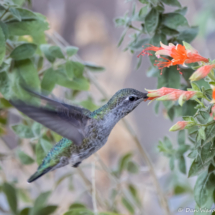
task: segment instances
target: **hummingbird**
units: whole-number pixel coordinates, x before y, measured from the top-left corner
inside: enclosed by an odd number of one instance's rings
[[[80,107],[67,104],[50,98],[44,95],[28,89],[29,92],[41,99],[41,101],[46,103],[46,105],[34,105],[18,100],[10,101],[13,106],[26,115],[41,124],[62,136],[63,138],[55,145],[53,147],[45,157],[35,173],[28,179],[29,184],[48,172],[69,164],[73,167],[78,167],[82,161],[90,156],[104,146],[113,128],[117,122],[132,111],[143,101],[148,98],[147,94],[131,88],[125,88],[127,89],[122,89],[115,93],[109,101],[103,106],[92,112],[87,109]]]

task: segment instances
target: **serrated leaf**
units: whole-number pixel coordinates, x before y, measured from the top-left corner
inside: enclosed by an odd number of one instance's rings
[[[131,193],[131,195],[136,203],[139,205],[141,205],[141,202],[138,194],[138,190],[133,186],[135,185],[129,184],[128,188],[130,193]]]
[[[25,59],[30,58],[33,56],[36,51],[37,47],[37,45],[32,43],[25,43],[23,44],[22,44],[18,46],[11,52],[10,57],[14,59],[15,60],[21,60]]]
[[[148,14],[146,15],[145,20],[145,26],[148,33],[154,32],[156,30],[158,23],[158,17],[159,15],[156,9],[152,8]]]

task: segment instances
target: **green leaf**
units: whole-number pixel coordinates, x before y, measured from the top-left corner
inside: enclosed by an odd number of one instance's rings
[[[77,90],[81,90],[85,91],[88,90],[90,85],[89,84],[88,80],[87,80],[84,78],[74,78],[73,81],[68,80],[68,79],[65,75],[58,73],[57,74],[57,84],[61,85],[62,86],[66,87],[70,89]]]
[[[83,63],[85,67],[89,70],[93,72],[100,72],[105,70],[105,68],[101,66],[94,65],[94,64],[89,62],[85,62]]]
[[[187,116],[191,115],[190,116],[194,115],[196,111],[195,107],[197,103],[196,101],[190,100],[188,101],[187,101],[183,104],[182,109],[182,116]]]
[[[4,59],[6,51],[6,38],[4,32],[2,28],[2,25],[0,28],[0,64],[1,66]]]
[[[121,174],[123,170],[125,170],[127,167],[127,165],[130,160],[132,156],[132,154],[130,153],[125,154],[124,156],[120,158],[119,165],[118,164],[119,168],[118,166],[118,172]]]
[[[51,66],[50,68],[44,71],[44,73],[43,78],[41,82],[41,86],[42,90],[43,90],[49,93],[52,92],[52,91],[54,88],[57,81],[57,79],[56,70],[55,72]]]
[[[128,47],[133,50],[133,49],[136,50],[142,50],[144,45],[148,43],[149,43],[149,38],[143,38],[145,39],[136,40],[130,43]]]
[[[33,163],[34,163],[34,159],[33,159],[28,155],[22,151],[20,149],[19,151],[18,149],[17,154],[22,164],[29,165]]]
[[[126,209],[131,213],[129,214],[134,214],[135,212],[135,210],[132,205],[129,201],[129,200],[124,197],[122,197],[121,201],[122,199],[122,203]]]
[[[181,7],[181,4],[177,1],[179,0],[161,0],[163,3],[171,6]]]
[[[82,63],[75,61],[71,61],[71,70],[73,70],[73,72],[74,76],[78,78],[82,78],[83,76],[84,69],[84,65]]]
[[[196,202],[199,207],[205,206],[204,205],[207,201],[210,196],[209,193],[212,192],[208,190],[208,186],[209,178],[210,175],[206,172],[205,172],[201,174],[198,178],[195,185],[194,190],[194,197]]]
[[[201,150],[201,156],[202,162],[206,163],[206,162],[210,161],[213,157],[215,153],[215,142],[207,142],[206,145],[203,141],[203,146]]]
[[[21,60],[29,58],[31,58],[34,54],[37,48],[37,45],[32,43],[25,43],[23,44],[22,44],[17,47],[11,52],[10,57],[16,60]]]
[[[47,153],[48,155],[48,153],[51,149],[53,146],[50,142],[42,138],[40,139],[40,143],[46,155]]]
[[[50,46],[49,49],[51,55],[56,58],[63,59],[65,58],[60,48],[61,47],[55,46]]]
[[[187,11],[187,7],[183,7],[183,8],[178,9],[174,11],[174,13],[178,13],[184,16],[185,15]]]
[[[39,195],[36,199],[34,205],[34,206],[31,211],[30,215],[41,215],[40,210],[46,206],[48,199],[51,193],[50,191],[46,191],[48,192],[44,192]]]
[[[182,156],[178,159],[178,163],[179,169],[182,173],[186,174],[186,164],[184,156]]]
[[[174,88],[179,89],[180,87],[180,75],[178,71],[176,66],[172,66],[169,68],[165,68],[163,71],[162,75],[158,76],[158,84],[157,88],[166,87]]]
[[[118,18],[117,18],[114,20],[115,24],[116,27],[123,26],[126,24],[126,21],[123,16],[122,18],[120,17]]]
[[[185,17],[182,15],[178,13],[166,13],[168,14],[163,14],[162,21],[162,23],[166,26],[170,28],[178,30],[176,29],[180,26],[188,26],[188,23]]]
[[[117,46],[119,47],[122,43],[127,32],[127,29],[125,29],[122,34],[119,41]]]
[[[165,43],[163,44],[167,44],[167,42],[166,35],[162,33],[155,33],[151,40],[150,39],[150,44],[157,46],[160,46],[160,42]],[[153,63],[154,65],[154,62]]]
[[[11,92],[10,81],[8,76],[6,72],[1,72],[0,75],[0,91],[3,96],[7,99],[11,98],[10,97]]]
[[[167,148],[172,149],[172,144],[169,138],[165,136],[164,139],[163,143],[164,143]]]
[[[170,170],[173,171],[174,169],[174,157],[172,156],[169,161]]]
[[[9,36],[17,36],[32,35],[37,34],[44,31],[49,29],[48,24],[45,20],[39,19],[33,20],[29,19],[31,20],[26,20],[19,22],[20,21],[15,21],[6,23],[7,25]]]
[[[154,6],[158,6],[157,5],[159,2],[159,0],[149,0]]]
[[[7,200],[8,203],[11,211],[14,215],[18,214],[17,213],[17,194],[15,189],[12,185],[8,183],[4,183],[2,186],[2,190],[6,196]]]
[[[200,156],[198,156],[193,162],[191,165],[188,175],[188,177],[196,176],[197,175],[203,170],[204,170],[204,166],[202,160]]]
[[[25,207],[27,208],[22,209],[19,214],[20,215],[29,215],[31,208],[29,207]]]
[[[136,203],[139,205],[141,205],[141,202],[138,194],[138,190],[133,186],[135,185],[129,184],[128,188],[130,193],[131,193],[131,195]]]
[[[70,210],[73,209],[81,208],[86,209],[86,206],[84,204],[80,203],[76,203],[78,202],[71,204],[69,208]]]
[[[34,136],[34,135],[30,127],[26,125],[22,124],[17,124],[19,125],[14,125],[10,127],[14,130],[13,131],[20,137],[23,138],[33,138]]]
[[[158,23],[158,18],[159,14],[155,8],[152,8],[148,14],[146,15],[145,20],[145,26],[148,33],[154,32],[156,30]]]
[[[39,91],[40,89],[40,81],[37,70],[36,69],[34,65],[30,59],[25,59],[27,60],[15,61],[14,70],[15,68],[17,72],[24,80],[24,84],[31,87],[31,88],[36,90]]]
[[[69,57],[70,57],[74,55],[78,52],[79,48],[74,46],[67,46],[66,48],[66,52]]]
[[[215,166],[211,163],[208,168],[208,173],[210,173],[214,171],[215,170]]]
[[[148,0],[138,0],[143,4],[148,4]]]
[[[10,7],[9,10],[10,12],[13,16],[14,17],[19,21],[23,20],[22,19],[18,9],[14,8],[15,7]]]
[[[140,171],[139,170],[138,166],[135,162],[129,161],[128,161],[127,165],[127,169],[129,173],[136,174]]]
[[[40,215],[44,214],[45,215],[49,215],[54,213],[58,207],[57,205],[51,205],[47,206],[43,208],[42,208],[36,213],[34,214],[36,215]]]
[[[77,209],[73,209],[69,211],[68,211],[62,215],[94,215],[94,213],[89,210],[83,208],[79,208]]]
[[[97,109],[98,108],[97,104],[96,106],[91,97],[88,97],[88,99],[80,102],[80,105],[85,108],[91,111],[93,111]]]
[[[26,203],[31,203],[32,201],[29,193],[27,189],[20,189],[22,188],[16,190],[19,192],[17,192],[18,196],[18,199]]]
[[[185,130],[180,130],[178,133],[178,144],[180,145],[184,145],[185,143],[185,137],[186,139],[185,134]]]
[[[36,145],[36,160],[39,166],[41,164],[43,160],[46,155],[46,154],[43,149],[39,141]]]
[[[48,61],[50,61],[52,64],[54,62],[56,58],[52,55],[52,52],[51,54],[49,47],[50,49],[50,45],[46,44],[42,44],[40,47],[41,50],[44,54]]]
[[[198,30],[198,27],[194,26],[196,27],[191,27],[186,29],[182,31],[180,31],[180,33],[177,38],[177,40],[185,41],[189,43],[197,36],[199,28]]]
[[[163,34],[171,36],[179,34],[179,31],[172,29],[166,26],[162,26],[161,30]]]
[[[207,112],[203,111],[199,111],[196,117],[196,119],[197,119],[199,123],[204,124],[206,124],[208,121],[210,117],[210,114]]]

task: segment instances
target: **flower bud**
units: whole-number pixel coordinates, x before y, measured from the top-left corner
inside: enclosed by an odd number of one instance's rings
[[[201,67],[194,72],[189,79],[192,81],[197,81],[201,79],[206,77],[210,72],[214,67],[215,69],[215,64],[211,64],[213,65],[206,65]]]
[[[194,122],[188,121],[180,121],[178,122],[169,129],[169,131],[173,131],[182,130],[189,126],[195,125],[194,124]]]

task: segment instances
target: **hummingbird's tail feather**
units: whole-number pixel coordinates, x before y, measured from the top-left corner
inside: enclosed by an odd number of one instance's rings
[[[51,170],[52,170],[53,167],[49,167],[45,169],[44,168],[41,172],[41,170],[37,170],[28,180],[28,183],[30,183],[36,180]]]

